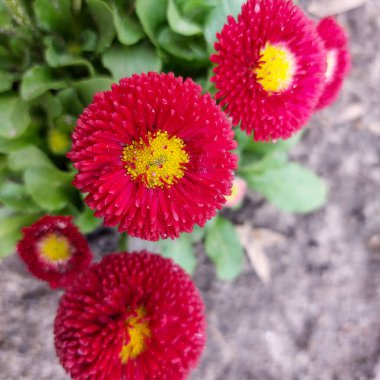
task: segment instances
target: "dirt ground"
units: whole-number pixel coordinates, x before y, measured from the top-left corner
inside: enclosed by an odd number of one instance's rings
[[[279,211],[254,194],[246,200],[242,211],[229,215],[237,223],[249,222],[254,228],[274,233],[282,237],[276,245],[268,245],[265,251],[271,270],[270,280],[266,285],[258,278],[247,259],[240,278],[232,282],[223,282],[216,279],[213,266],[199,247],[199,262],[194,278],[201,291],[208,309],[208,343],[199,367],[191,376],[191,380],[380,380],[380,164],[380,0],[367,0],[364,5],[338,16],[350,32],[353,69],[338,102],[313,118],[302,142],[294,151],[293,158],[316,171],[327,180],[330,189],[329,204],[318,212],[308,215],[293,215]],[[53,345],[52,326],[60,293],[50,291],[47,286],[31,278],[16,257],[9,257],[0,264],[0,380],[61,380],[68,379],[56,358]],[[97,253],[116,250],[113,232],[105,229],[90,239]],[[307,8],[313,5],[323,9],[322,1],[298,1]],[[342,4],[359,2],[352,0],[327,0]]]

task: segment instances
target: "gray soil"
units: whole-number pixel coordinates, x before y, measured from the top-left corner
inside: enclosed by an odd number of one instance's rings
[[[266,284],[262,283],[247,260],[241,275],[234,282],[223,282],[216,279],[213,265],[206,259],[200,245],[198,251],[199,261],[194,278],[203,295],[208,311],[208,343],[199,367],[190,377],[194,380],[380,380],[380,161],[380,0],[368,0],[365,5],[338,16],[350,32],[353,69],[338,102],[313,118],[303,140],[293,152],[293,158],[316,171],[327,180],[330,190],[328,205],[316,213],[305,215],[293,215],[279,211],[255,194],[247,198],[241,211],[229,215],[238,224],[248,221],[253,228],[269,230],[284,237],[275,245],[268,245],[265,250],[271,269],[271,280]],[[0,380],[61,380],[68,379],[56,358],[53,345],[52,326],[60,293],[49,290],[46,285],[30,277],[14,255],[0,263]],[[112,231],[104,229],[90,238],[93,248],[99,254],[115,250],[115,237]],[[312,1],[300,1],[301,5],[309,6]]]

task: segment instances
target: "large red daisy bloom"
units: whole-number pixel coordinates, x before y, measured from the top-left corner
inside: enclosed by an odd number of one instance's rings
[[[218,41],[215,45],[216,53],[210,58],[217,65],[214,69],[215,74],[212,79],[218,91],[216,97],[232,118],[235,126],[241,122],[241,128],[249,135],[253,132],[255,140],[267,141],[290,137],[293,133],[302,128],[312,114],[322,89],[326,63],[325,52],[312,21],[307,18],[300,9],[287,0],[250,0],[242,6],[241,13],[236,20],[231,16],[221,32],[217,34]]]
[[[20,256],[26,264],[30,272],[36,277],[42,280],[47,281],[52,288],[66,288],[82,270],[88,267],[92,259],[92,255],[86,240],[78,230],[71,222],[71,217],[65,216],[44,216],[32,225],[23,229],[24,236],[18,244],[17,249]]]
[[[230,151],[235,148],[231,126],[226,116],[208,94],[201,95],[201,88],[189,79],[176,78],[173,74],[148,73],[123,79],[119,85],[113,85],[111,91],[97,94],[93,102],[82,114],[73,133],[73,147],[68,156],[79,171],[74,183],[81,191],[90,193],[86,198],[87,205],[96,210],[96,216],[103,217],[105,225],[112,226],[119,225],[119,231],[148,240],[171,237],[175,238],[182,232],[191,232],[195,223],[202,226],[221,208],[230,191],[237,159]]]
[[[61,299],[55,322],[55,343],[57,354],[63,366],[74,380],[182,380],[196,364],[205,346],[205,322],[204,305],[198,291],[187,274],[169,259],[146,252],[113,254],[105,257],[100,263],[93,265],[78,278]]]
[[[320,21],[317,26],[317,32],[324,43],[327,54],[327,67],[325,73],[325,85],[316,108],[321,109],[331,104],[337,97],[342,86],[344,80],[350,69],[350,57],[348,49],[348,38],[345,31],[333,17],[328,17]]]

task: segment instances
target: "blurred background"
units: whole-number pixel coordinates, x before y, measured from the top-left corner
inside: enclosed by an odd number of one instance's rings
[[[203,295],[208,311],[208,343],[199,367],[190,378],[195,380],[380,380],[380,148],[380,0],[299,0],[299,4],[313,16],[320,17],[335,14],[349,32],[353,68],[339,99],[334,105],[315,115],[309,124],[302,141],[292,152],[293,159],[304,164],[325,178],[329,187],[329,203],[317,212],[307,215],[296,215],[279,211],[257,194],[250,193],[240,211],[227,213],[236,224],[244,224],[253,238],[251,249],[256,252],[255,259],[246,257],[242,274],[232,282],[216,280],[214,265],[206,258],[201,245],[197,246],[198,263],[194,278]],[[56,358],[53,344],[52,327],[60,292],[53,292],[43,283],[31,278],[14,254],[0,262],[0,380],[61,380],[68,379]],[[97,256],[116,250],[117,238],[111,229],[102,229],[88,237]]]

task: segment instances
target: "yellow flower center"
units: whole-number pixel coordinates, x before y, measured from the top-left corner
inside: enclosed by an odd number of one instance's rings
[[[69,240],[65,237],[57,233],[50,233],[44,237],[41,241],[39,245],[40,253],[47,261],[55,263],[60,261],[64,261],[71,257],[70,244]]]
[[[327,65],[325,73],[325,77],[327,82],[331,81],[332,77],[333,79],[333,74],[334,74],[337,62],[337,54],[335,50],[331,50],[327,51]]]
[[[148,188],[163,187],[165,186],[169,187],[174,184],[177,180],[183,177],[186,168],[185,164],[189,162],[189,156],[184,149],[185,145],[182,139],[175,136],[170,137],[167,132],[158,131],[156,132],[148,132],[145,139],[141,138],[124,147],[122,158],[128,173],[134,181],[142,181]]]
[[[262,86],[265,91],[270,92],[280,92],[287,89],[291,84],[295,70],[295,60],[293,55],[289,50],[282,46],[267,43],[264,49],[261,50],[260,63],[258,67],[254,70],[257,76],[257,80]]]
[[[142,307],[138,307],[135,312],[136,316],[128,317],[125,323],[127,329],[127,333],[129,337],[129,341],[124,343],[121,351],[120,356],[122,364],[126,364],[128,360],[137,358],[141,354],[145,351],[146,347],[146,339],[151,337],[151,331],[148,322],[144,318],[146,315],[145,309]]]

